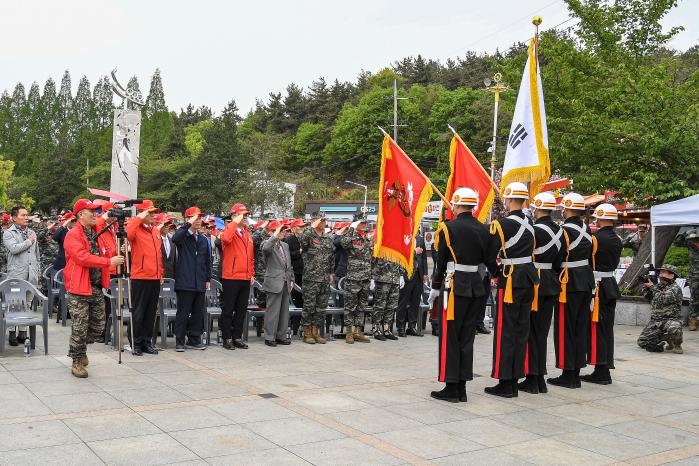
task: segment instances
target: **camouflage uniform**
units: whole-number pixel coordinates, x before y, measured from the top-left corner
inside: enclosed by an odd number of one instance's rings
[[[36,228],[37,239],[40,255],[40,282],[42,291],[45,295],[48,290],[46,281],[43,277],[44,272],[47,268],[52,266],[58,252],[58,245],[52,238],[52,234],[47,227],[42,225]]]
[[[303,260],[303,274],[302,281],[303,299],[302,324],[322,326],[324,322],[326,308],[328,303],[329,291],[329,277],[333,270],[334,262],[334,248],[332,239],[328,236],[319,236],[313,227],[309,226],[303,230],[299,238],[302,250]]]
[[[87,345],[94,342],[104,332],[105,322],[105,306],[101,283],[101,268],[90,269],[90,279],[92,286],[92,296],[84,296],[68,293],[68,305],[72,318],[71,333],[68,356],[75,359],[86,355]],[[92,230],[84,229],[90,245],[90,252],[94,255],[99,255],[96,234]]]
[[[261,228],[252,232],[252,236],[254,248],[254,267],[256,279],[260,282],[264,281],[266,266],[265,260],[261,248],[262,243],[269,239],[271,236],[265,229]],[[257,306],[262,307],[266,307],[266,294],[261,290],[255,290],[255,298]]]
[[[342,248],[348,252],[348,265],[344,288],[346,293],[345,298],[345,310],[344,314],[345,326],[362,326],[362,314],[367,305],[371,273],[371,264],[373,252],[373,245],[366,235],[362,236],[352,228],[340,241]]]
[[[375,283],[374,294],[374,306],[372,320],[375,325],[385,326],[389,332],[392,331],[394,320],[395,312],[398,306],[399,292],[399,281],[402,268],[398,265],[384,259],[374,258],[372,262],[372,277]]]
[[[687,247],[690,259],[688,275],[688,282],[691,295],[689,317],[699,317],[699,229],[695,228],[681,235],[678,236],[675,242],[678,246],[682,246]]]
[[[651,314],[650,321],[640,335],[637,342],[640,347],[652,351],[662,351],[661,342],[666,341],[674,345],[682,343],[681,302],[682,304],[682,291],[679,285],[675,281],[666,285],[657,284],[650,288],[647,293],[652,294],[651,307]]]

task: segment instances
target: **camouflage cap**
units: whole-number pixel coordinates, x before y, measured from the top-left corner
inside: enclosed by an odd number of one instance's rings
[[[664,271],[662,270],[669,272],[673,274],[677,277],[679,276],[678,271],[676,266],[669,264],[663,264],[661,267],[657,268],[657,271]]]

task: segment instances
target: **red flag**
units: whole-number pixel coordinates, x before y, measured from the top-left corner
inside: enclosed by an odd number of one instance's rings
[[[487,220],[489,212],[495,197],[495,186],[490,177],[480,163],[459,136],[455,133],[450,146],[450,162],[451,172],[449,177],[445,194],[447,199],[451,199],[455,190],[462,187],[467,187],[473,189],[478,192],[479,196],[478,206],[473,209],[473,216],[483,223]],[[446,220],[450,220],[454,218],[453,212],[448,208],[446,210]]]
[[[381,179],[379,189],[379,209],[376,233],[376,243],[374,249],[374,256],[386,259],[397,263],[407,270],[408,276],[412,276],[415,235],[416,236],[425,207],[433,193],[430,182],[402,150],[389,136],[385,135],[382,148]]]

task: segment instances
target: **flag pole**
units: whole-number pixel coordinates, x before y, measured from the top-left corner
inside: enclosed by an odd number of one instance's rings
[[[454,135],[457,139],[464,147],[468,148],[467,144],[465,143],[456,131],[451,125],[447,124],[448,128],[452,131]],[[488,178],[494,188],[499,192],[500,190],[499,186],[494,182],[492,176],[489,176],[486,170],[481,166],[481,168],[483,172]]]
[[[438,195],[447,206],[449,206],[449,209],[452,210],[450,203],[439,190],[425,174],[409,157],[405,157],[411,164],[425,179],[432,187],[434,192]],[[377,126],[380,131],[387,137],[395,142],[385,130],[381,127]]]
[[[533,17],[532,23],[535,27],[535,56],[537,59],[537,68],[538,66],[538,53],[539,31],[539,26],[542,22],[543,21],[541,17],[537,15]]]

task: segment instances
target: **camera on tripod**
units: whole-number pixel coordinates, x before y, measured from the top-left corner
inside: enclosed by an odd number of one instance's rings
[[[137,204],[140,204],[144,201],[136,199],[134,200],[118,201],[114,202],[114,207],[107,212],[109,217],[117,219],[120,225],[124,223],[126,218],[131,215],[130,208]]]

